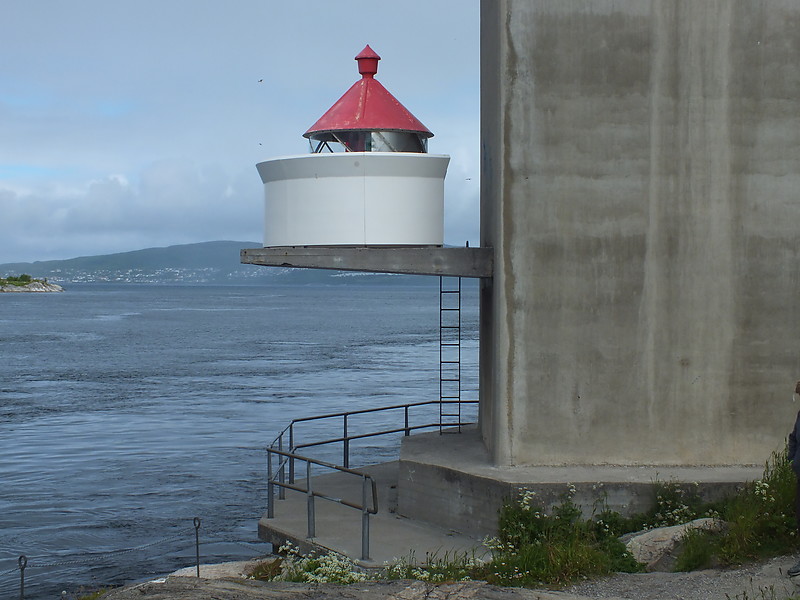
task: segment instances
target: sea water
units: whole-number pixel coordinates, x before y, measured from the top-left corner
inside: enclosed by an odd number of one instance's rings
[[[67,285],[64,294],[0,294],[0,597],[19,597],[19,555],[29,557],[25,573],[26,599],[58,598],[62,590],[122,583],[162,574],[194,563],[195,517],[199,518],[202,562],[245,559],[271,550],[257,538],[257,522],[266,507],[265,447],[293,418],[364,408],[434,400],[439,398],[439,287],[433,285],[358,285],[275,287],[116,285],[97,284]],[[467,283],[462,298],[462,397],[477,398],[477,290]],[[353,465],[396,459],[400,438],[388,435],[353,444]],[[375,413],[351,422],[351,428],[374,431],[401,426],[399,413]],[[340,435],[341,422],[307,424],[301,435],[310,440]],[[341,444],[318,448],[316,458],[340,463]]]

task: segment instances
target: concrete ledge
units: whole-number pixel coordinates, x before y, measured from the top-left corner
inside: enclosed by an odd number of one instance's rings
[[[276,267],[309,268],[385,273],[452,276],[479,278],[492,278],[493,266],[492,248],[393,247],[332,247],[286,246],[264,248],[242,249],[240,255],[241,263]]]
[[[473,538],[436,526],[400,517],[395,513],[398,466],[397,462],[366,466],[360,470],[371,474],[377,483],[379,512],[369,518],[370,536],[370,560],[361,560],[361,515],[359,511],[319,499],[315,502],[316,524],[316,537],[308,539],[306,498],[305,494],[287,490],[286,499],[276,501],[275,518],[269,519],[264,516],[258,522],[259,538],[272,544],[275,550],[288,541],[299,548],[301,553],[325,553],[331,550],[344,554],[363,566],[374,567],[397,558],[424,561],[426,556],[443,556],[466,552],[481,557],[486,551],[479,538]],[[329,473],[313,477],[314,489],[332,497],[357,501],[361,496],[360,482],[339,473]]]
[[[420,434],[403,439],[398,482],[398,513],[406,517],[454,529],[471,536],[493,535],[497,529],[497,513],[505,499],[514,497],[523,489],[534,490],[545,509],[559,503],[571,484],[575,489],[574,501],[587,517],[606,508],[628,515],[644,511],[652,506],[656,483],[675,482],[697,490],[701,497],[712,500],[731,494],[745,482],[761,478],[763,466],[632,466],[598,465],[492,467],[476,428],[458,435]]]

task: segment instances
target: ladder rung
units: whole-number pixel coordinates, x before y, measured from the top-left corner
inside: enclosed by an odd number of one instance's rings
[[[440,277],[440,381],[440,427],[455,428],[460,432],[462,423],[461,404],[461,331],[462,327],[460,313],[462,308],[461,303],[461,281],[458,277],[457,289],[444,289],[445,283],[452,285],[457,282],[449,279],[445,281],[444,277]],[[445,297],[454,296],[459,299],[445,301]],[[456,313],[460,316],[445,317],[450,313]],[[446,391],[455,395],[442,395]],[[449,409],[459,412],[442,412]],[[456,321],[455,325],[444,323]],[[447,329],[452,333],[444,334]],[[454,349],[445,351],[446,347]],[[451,360],[443,360],[448,356]],[[452,375],[444,378],[444,374]]]

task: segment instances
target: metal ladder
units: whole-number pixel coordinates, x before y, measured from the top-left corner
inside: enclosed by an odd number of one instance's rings
[[[461,277],[440,276],[439,341],[440,374],[439,389],[440,393],[439,408],[439,434],[446,432],[460,433],[462,420],[461,411]]]

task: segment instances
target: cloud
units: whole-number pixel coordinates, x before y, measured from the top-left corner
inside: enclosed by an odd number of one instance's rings
[[[45,0],[35,3],[18,3],[0,24],[0,52],[11,59],[0,62],[0,214],[6,233],[0,241],[0,262],[67,257],[210,239],[260,239],[263,213],[261,184],[253,165],[273,157],[309,151],[302,134],[359,76],[353,58],[367,42],[383,57],[377,78],[435,133],[430,151],[452,155],[447,185],[446,240],[450,243],[477,242],[478,106],[478,2],[412,0],[402,3],[376,3],[366,12],[359,0],[307,0],[299,4],[244,0],[230,4],[193,0],[148,3],[137,0],[86,0],[78,4]]]
[[[132,250],[145,247],[221,239],[256,240],[261,238],[261,220],[253,217],[263,212],[260,183],[255,170],[231,174],[214,164],[201,165],[179,160],[162,160],[148,165],[132,183],[125,176],[113,175],[89,182],[83,187],[56,190],[49,188],[21,192],[10,189],[0,189],[0,209],[5,233],[0,239],[0,262],[28,261],[32,254],[38,260],[65,258],[79,254],[105,253]]]

